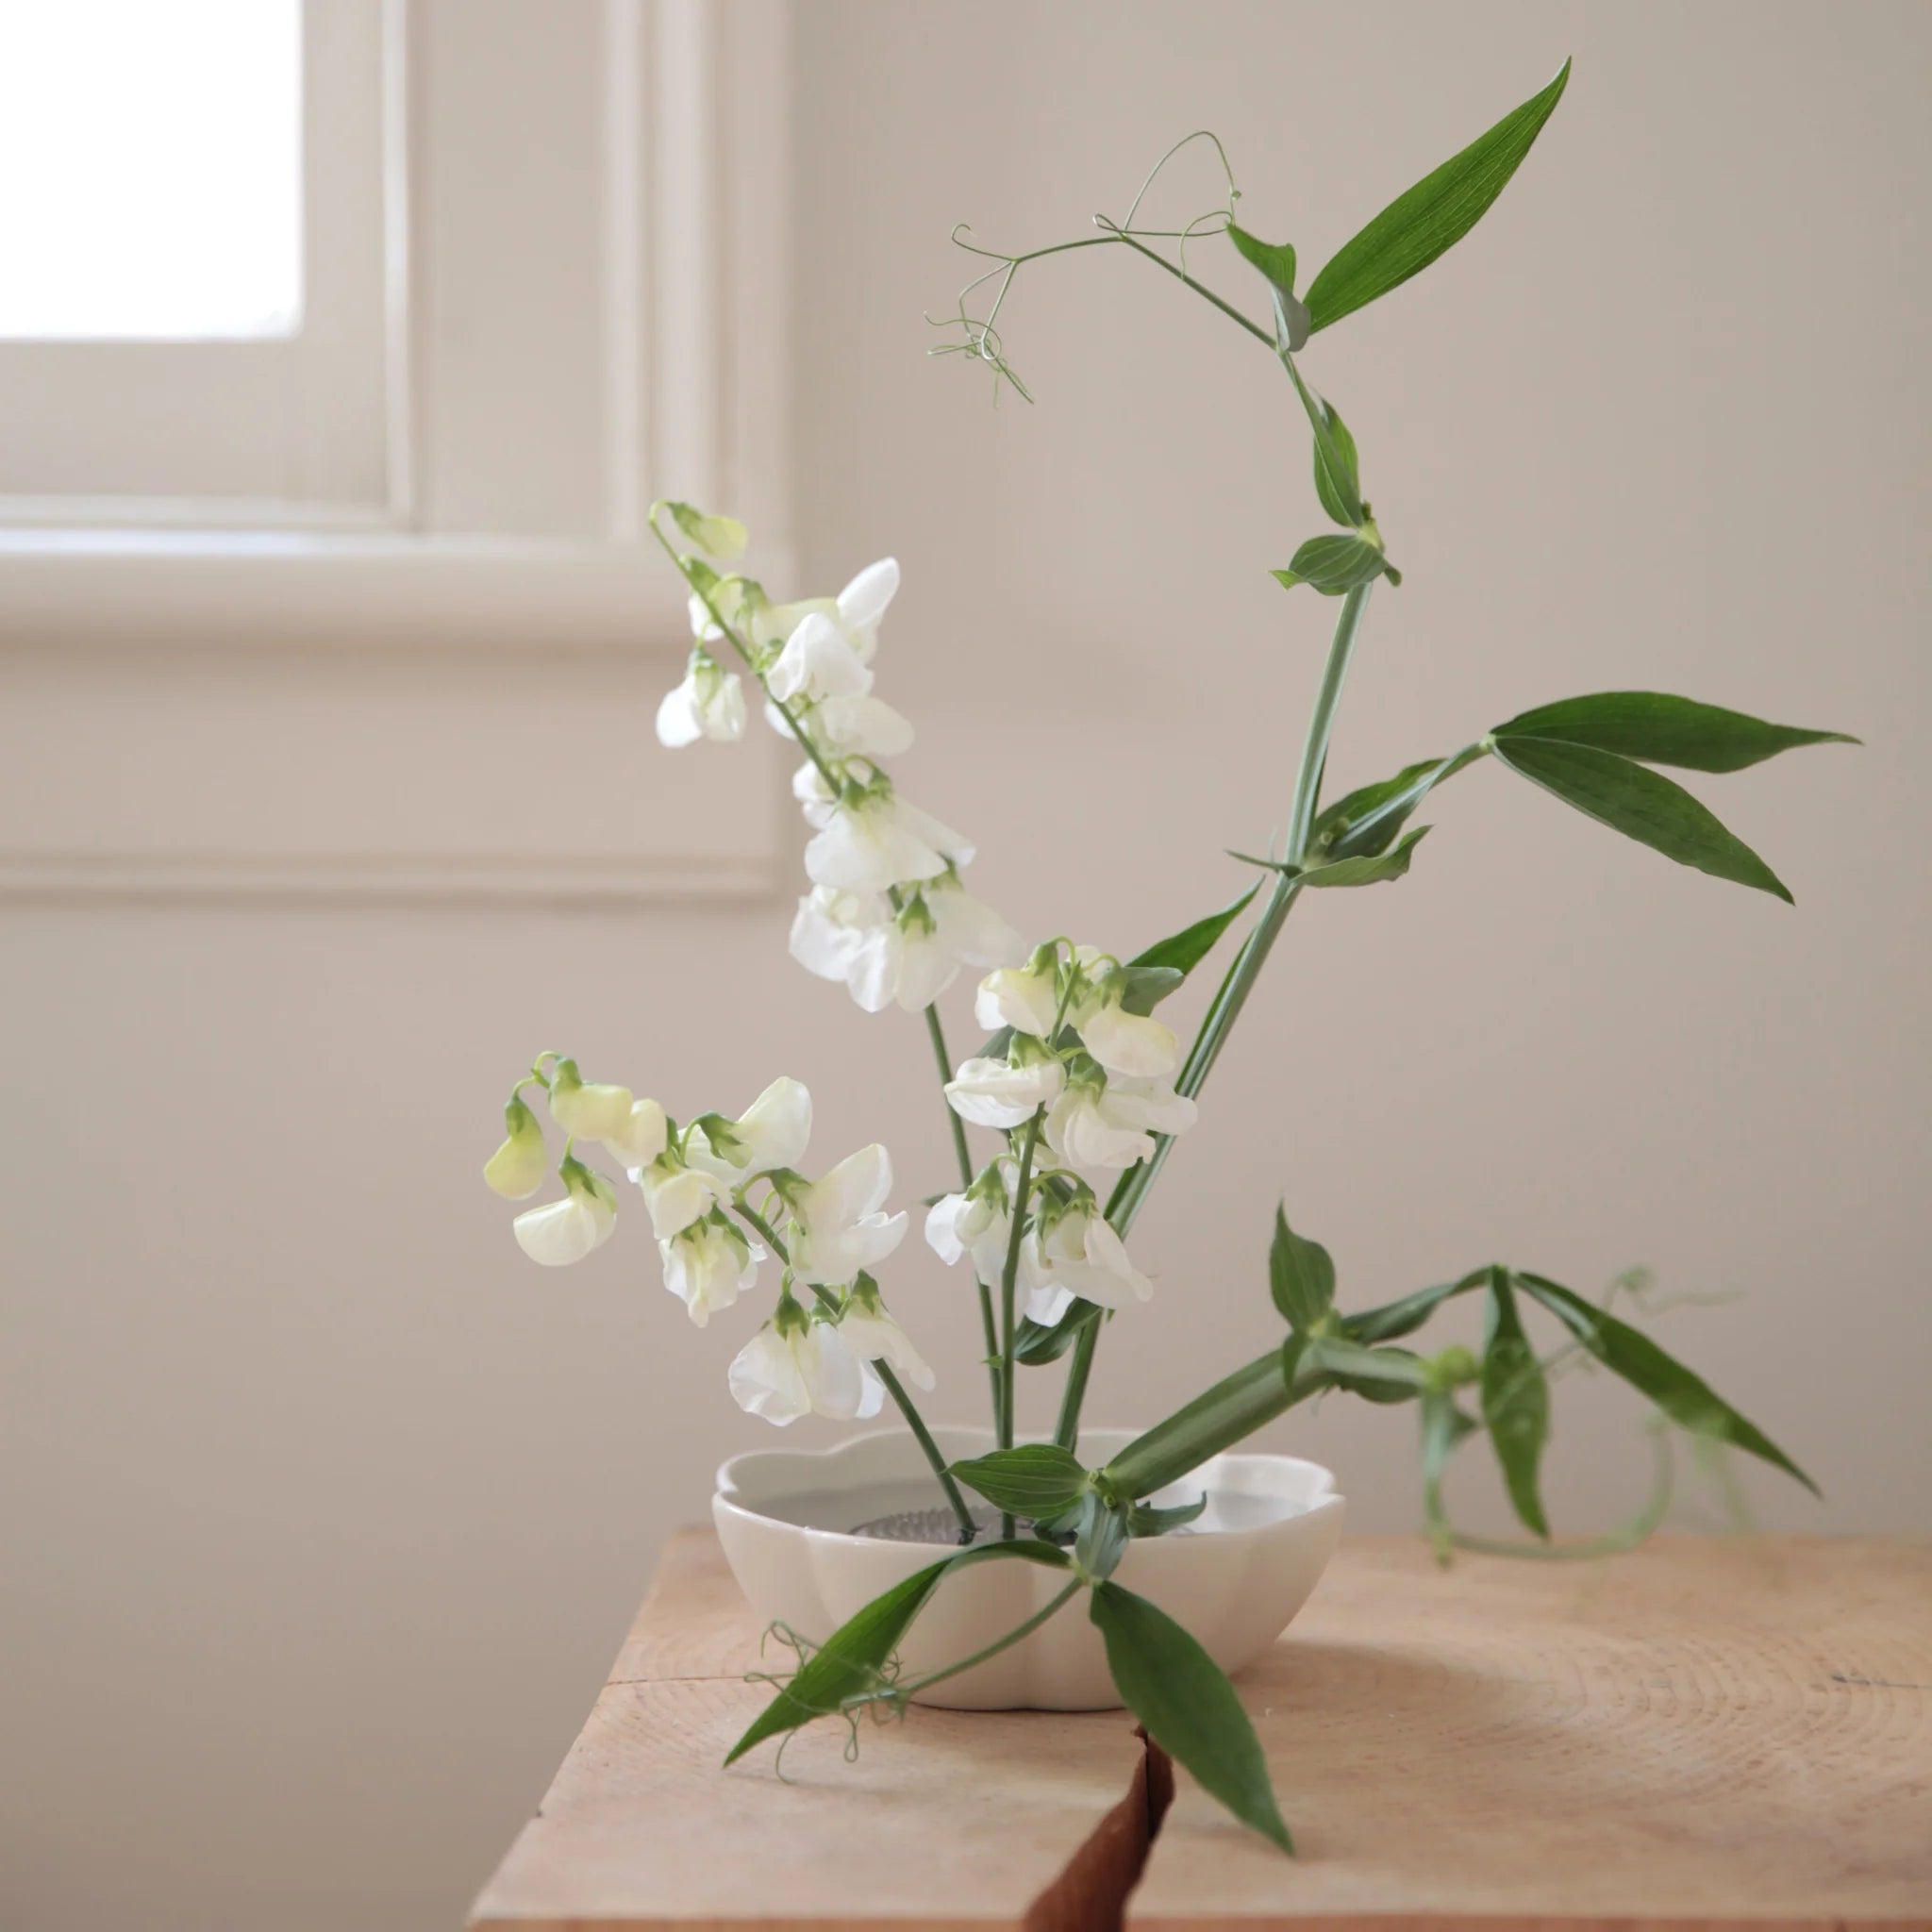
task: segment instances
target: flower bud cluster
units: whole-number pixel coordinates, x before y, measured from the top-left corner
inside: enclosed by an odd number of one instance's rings
[[[890,1155],[877,1143],[858,1151],[814,1181],[800,1172],[811,1129],[811,1097],[801,1082],[780,1077],[737,1117],[706,1112],[680,1128],[659,1105],[621,1086],[583,1081],[575,1059],[545,1054],[513,1092],[505,1109],[507,1138],[484,1166],[487,1184],[508,1199],[527,1199],[551,1172],[544,1131],[523,1091],[541,1088],[566,1143],[557,1171],[564,1195],[517,1215],[512,1230],[525,1254],[543,1266],[572,1265],[602,1246],[615,1229],[617,1185],[579,1158],[578,1147],[599,1143],[639,1189],[658,1247],[664,1283],[700,1328],[756,1287],[760,1264],[776,1249],[783,1272],[776,1309],[732,1362],[727,1381],[741,1407],[782,1424],[808,1412],[847,1420],[876,1414],[884,1396],[878,1360],[922,1388],[932,1387],[934,1374],[884,1305],[871,1271],[892,1254],[906,1236],[908,1215],[884,1211],[893,1180]]]
[[[993,1035],[987,1051],[961,1063],[945,1088],[948,1103],[964,1121],[1003,1131],[1008,1147],[964,1191],[942,1197],[927,1214],[926,1241],[948,1265],[967,1255],[980,1282],[1000,1283],[1010,1252],[1029,1319],[1049,1326],[1059,1321],[1076,1297],[1109,1308],[1150,1297],[1153,1284],[1133,1263],[1080,1170],[1122,1170],[1154,1154],[1156,1134],[1177,1135],[1194,1125],[1198,1109],[1170,1084],[1181,1053],[1174,1032],[1140,1007],[1133,974],[1098,949],[1054,941],[1039,947],[1024,965],[999,968],[980,981],[974,1015]],[[1017,1252],[1011,1247],[1015,1194],[1023,1168],[1029,1177]]]
[[[813,834],[804,857],[810,888],[800,901],[790,937],[792,956],[814,974],[844,985],[863,1010],[923,1009],[948,988],[965,966],[982,969],[1018,960],[1024,947],[1011,925],[964,888],[959,874],[974,856],[971,841],[899,794],[878,761],[910,749],[913,725],[873,690],[880,625],[900,586],[899,564],[888,558],[864,569],[835,597],[774,605],[755,580],[719,574],[697,556],[677,558],[691,587],[691,614],[695,641],[684,681],[662,701],[658,734],[667,747],[742,738],[747,711],[741,675],[723,661],[735,655],[763,691],[767,722],[807,752],[792,788]],[[743,526],[674,504],[664,507],[683,534],[714,555],[734,558],[743,550]]]

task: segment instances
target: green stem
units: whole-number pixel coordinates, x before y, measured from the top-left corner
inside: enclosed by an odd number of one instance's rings
[[[1071,1453],[1077,1453],[1079,1420],[1103,1317],[1097,1314],[1084,1325],[1074,1342],[1064,1386],[1055,1436],[1056,1443]]]
[[[1084,1585],[1076,1576],[1043,1607],[998,1639],[968,1657],[894,1687],[901,1693],[911,1694],[969,1670],[1015,1644],[1047,1623]]]
[[[889,1364],[877,1359],[872,1364],[886,1391],[891,1395],[927,1460],[959,1523],[961,1544],[970,1544],[978,1533],[969,1506],[914,1402]],[[739,1196],[733,1195],[732,1209],[765,1240],[774,1255],[789,1268],[789,1252],[766,1218]],[[814,1294],[822,1306],[836,1311],[841,1304],[833,1291],[821,1284],[811,1284]]]
[[[1014,1446],[1015,1386],[1016,1285],[1024,1218],[1036,1150],[1045,1109],[1040,1107],[1029,1120],[1022,1148],[1011,1211],[1008,1251],[1002,1274],[1001,1295],[999,1447],[1008,1448]],[[1014,1532],[1012,1515],[1002,1512],[1002,1536],[1010,1539]]]
[[[991,1287],[977,1276],[976,1267],[974,1273],[981,1316],[993,1421],[996,1433],[1000,1430],[1003,1408],[998,1339]],[[953,1067],[936,1004],[928,1004],[924,1010],[942,1088],[952,1078]],[[974,1174],[963,1119],[947,1102],[946,1109],[962,1187],[971,1187]]]
[[[1104,1472],[1118,1492],[1140,1499],[1190,1474],[1203,1462],[1240,1441],[1325,1385],[1325,1378],[1298,1376],[1290,1381],[1283,1350],[1277,1347],[1229,1375],[1123,1449]]]

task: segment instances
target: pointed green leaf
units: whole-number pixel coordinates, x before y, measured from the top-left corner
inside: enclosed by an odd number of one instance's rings
[[[1278,1207],[1269,1260],[1271,1291],[1276,1307],[1297,1334],[1307,1334],[1332,1309],[1337,1274],[1329,1252],[1318,1242],[1294,1235]]]
[[[1487,1284],[1490,1271],[1482,1268],[1456,1281],[1425,1288],[1391,1303],[1343,1318],[1342,1330],[1349,1340],[1367,1345],[1394,1340],[1419,1330],[1444,1301]]]
[[[1023,1320],[1015,1339],[1015,1359],[1027,1366],[1041,1366],[1058,1359],[1070,1349],[1088,1322],[1098,1319],[1102,1311],[1098,1305],[1076,1299],[1055,1324],[1045,1325],[1029,1319]]]
[[[1236,1817],[1291,1855],[1292,1840],[1275,1802],[1261,1745],[1230,1681],[1193,1637],[1155,1605],[1114,1583],[1104,1582],[1092,1591],[1091,1617],[1102,1635],[1114,1685],[1151,1738]]]
[[[1719,1397],[1704,1381],[1640,1331],[1616,1319],[1568,1290],[1539,1275],[1518,1273],[1514,1277],[1523,1290],[1556,1315],[1598,1360],[1644,1394],[1671,1419],[1694,1435],[1734,1444],[1788,1474],[1817,1494],[1817,1484],[1757,1428]]]
[[[1298,874],[1301,884],[1313,888],[1340,888],[1357,887],[1400,878],[1408,872],[1413,850],[1431,827],[1424,825],[1407,832],[1396,845],[1382,854],[1345,858],[1305,868]]]
[[[1390,1347],[1367,1348],[1342,1337],[1324,1336],[1310,1341],[1302,1355],[1300,1373],[1324,1374],[1343,1390],[1376,1403],[1398,1403],[1414,1399],[1429,1386],[1428,1373],[1418,1357],[1408,1350]]]
[[[1207,1501],[1205,1492],[1191,1503],[1165,1507],[1139,1504],[1134,1505],[1129,1515],[1129,1535],[1139,1538],[1162,1536],[1192,1523],[1205,1511]]]
[[[1351,505],[1359,505],[1360,493],[1358,457],[1356,442],[1333,404],[1318,398],[1323,422],[1328,432],[1328,444],[1345,469],[1345,476],[1338,481],[1331,471],[1329,458],[1319,436],[1313,441],[1314,480],[1318,497],[1325,512],[1337,523],[1353,529],[1358,520],[1349,512]]]
[[[1572,67],[1567,58],[1553,82],[1400,196],[1341,247],[1317,276],[1305,298],[1316,332],[1382,296],[1424,269],[1467,234],[1499,195],[1528,151],[1563,93]]]
[[[1128,968],[1162,968],[1174,970],[1184,977],[1210,953],[1219,940],[1251,902],[1259,886],[1252,886],[1229,905],[1143,950],[1128,962]]]
[[[1125,986],[1120,1004],[1125,1011],[1141,1016],[1149,1015],[1158,1003],[1180,986],[1186,976],[1182,971],[1171,966],[1150,966],[1131,964],[1124,969]]]
[[[1763,861],[1690,793],[1671,780],[1629,759],[1590,747],[1538,739],[1498,736],[1494,754],[1504,764],[1582,812],[1679,862],[1717,876],[1765,891],[1790,903],[1792,896]]]
[[[1310,852],[1336,857],[1380,854],[1385,850],[1453,759],[1432,758],[1407,767],[1392,777],[1355,790],[1322,810],[1311,828]]]
[[[1393,583],[1400,583],[1399,574],[1390,568],[1382,549],[1359,537],[1333,535],[1310,539],[1298,548],[1286,570],[1277,569],[1271,573],[1283,587],[1290,589],[1306,582],[1324,595],[1341,595],[1386,573]]]
[[[954,1462],[951,1473],[1004,1512],[1035,1520],[1049,1518],[1077,1502],[1086,1491],[1087,1472],[1074,1456],[1058,1445],[1041,1443],[997,1450],[983,1457]]]
[[[1744,769],[1787,750],[1824,742],[1860,743],[1846,734],[1774,724],[1746,714],[1661,692],[1612,691],[1564,700],[1525,711],[1496,729],[1494,736],[1543,739],[1583,745],[1641,761],[1720,774]]]
[[[1550,1533],[1540,1492],[1540,1463],[1549,1431],[1549,1393],[1543,1369],[1523,1328],[1507,1270],[1496,1266],[1490,1274],[1481,1386],[1483,1414],[1516,1515],[1534,1534],[1547,1541]]]
[[[1446,1566],[1452,1555],[1451,1528],[1441,1496],[1441,1484],[1449,1457],[1458,1444],[1479,1426],[1457,1407],[1452,1395],[1445,1391],[1429,1391],[1423,1395],[1421,1413],[1423,1486],[1425,1518],[1438,1561]]]
[[[1082,1498],[1073,1548],[1074,1568],[1082,1578],[1092,1584],[1104,1583],[1116,1569],[1129,1541],[1129,1506],[1112,1503],[1095,1491],[1090,1491]]]
[[[1230,221],[1224,228],[1230,241],[1243,258],[1259,271],[1272,286],[1292,297],[1296,268],[1296,253],[1291,244],[1268,244]]]
[[[1067,1554],[1042,1542],[1014,1541],[977,1544],[915,1573],[860,1608],[802,1664],[734,1744],[724,1761],[728,1765],[765,1740],[842,1710],[846,1701],[874,1688],[903,1638],[947,1573],[989,1560],[1021,1559],[1061,1569],[1069,1568]]]

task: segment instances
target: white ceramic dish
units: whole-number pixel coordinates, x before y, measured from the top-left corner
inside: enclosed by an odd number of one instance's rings
[[[737,1456],[721,1466],[712,1510],[727,1560],[757,1614],[819,1642],[870,1600],[957,1546],[865,1539],[848,1533],[859,1522],[940,1501],[932,1474],[908,1433],[879,1430],[823,1450],[769,1449]],[[1170,1506],[1208,1492],[1208,1507],[1187,1533],[1133,1541],[1116,1572],[1117,1581],[1155,1602],[1188,1628],[1224,1670],[1235,1672],[1268,1649],[1310,1594],[1338,1542],[1346,1507],[1328,1469],[1276,1454],[1219,1455],[1151,1500]],[[1118,1707],[1101,1641],[1077,1600],[1041,1629],[983,1664],[936,1686],[919,1700],[956,1708],[1101,1709]],[[1014,1561],[980,1563],[946,1579],[901,1645],[902,1674],[938,1669],[976,1652],[1043,1607],[1064,1585],[1064,1575],[1042,1565]],[[984,1453],[994,1445],[991,1430],[943,1426],[933,1434],[949,1461]],[[1134,1431],[1083,1430],[1079,1452],[1091,1467],[1102,1463],[1133,1440]]]

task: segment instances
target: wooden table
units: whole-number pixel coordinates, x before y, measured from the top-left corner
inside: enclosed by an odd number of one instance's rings
[[[1291,1862],[1238,1827],[1141,1742],[1125,1715],[965,1714],[916,1709],[903,1725],[866,1726],[855,1763],[839,1728],[821,1724],[794,1739],[777,1779],[769,1749],[724,1772],[721,1755],[769,1693],[741,1676],[757,1664],[758,1632],[708,1530],[675,1536],[608,1682],[541,1807],[475,1904],[472,1924],[491,1928],[929,1927],[1261,1932],[1261,1928],[1635,1927],[1932,1927],[1932,1543],[1845,1539],[1659,1539],[1634,1554],[1581,1565],[1465,1558],[1442,1574],[1414,1540],[1350,1539],[1291,1634],[1241,1680],[1301,1851]]]

